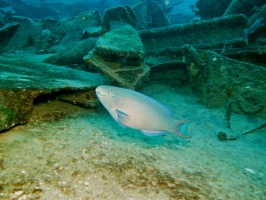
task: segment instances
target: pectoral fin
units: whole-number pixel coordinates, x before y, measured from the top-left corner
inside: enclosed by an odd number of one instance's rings
[[[131,117],[127,114],[117,109],[116,108],[117,116],[117,121],[121,124],[127,126],[128,123],[129,125],[130,118]]]

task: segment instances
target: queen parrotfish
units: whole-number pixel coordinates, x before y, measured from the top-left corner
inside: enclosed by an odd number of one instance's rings
[[[147,96],[133,90],[111,86],[101,85],[96,88],[96,93],[98,98],[103,105],[117,122],[123,125],[134,129],[141,130],[145,135],[150,136],[161,135],[167,132],[175,134],[183,138],[188,138],[191,136],[184,135],[187,131],[187,126],[190,121],[179,121],[173,118],[173,115],[171,111],[160,103],[153,99]]]

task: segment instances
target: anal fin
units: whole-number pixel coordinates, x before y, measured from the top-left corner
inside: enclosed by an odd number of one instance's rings
[[[141,130],[144,135],[149,136],[156,136],[163,135],[168,132],[165,131],[161,131],[151,130]]]

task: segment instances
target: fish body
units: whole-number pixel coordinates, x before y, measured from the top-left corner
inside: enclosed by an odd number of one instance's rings
[[[98,98],[114,119],[119,123],[125,126],[135,129],[140,130],[146,135],[151,136],[158,135],[162,134],[166,132],[173,133],[181,137],[186,138],[190,137],[181,133],[180,129],[183,129],[185,133],[189,121],[178,121],[174,119],[171,111],[160,103],[153,99],[147,96],[133,90],[111,86],[103,85],[96,88],[96,93]]]

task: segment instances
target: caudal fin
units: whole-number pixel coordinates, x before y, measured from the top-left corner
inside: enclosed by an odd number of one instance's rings
[[[192,121],[176,121],[177,127],[177,131],[173,133],[175,134],[179,136],[179,137],[186,138],[191,138],[191,136],[188,136],[187,133],[187,127],[190,125],[188,124]]]

